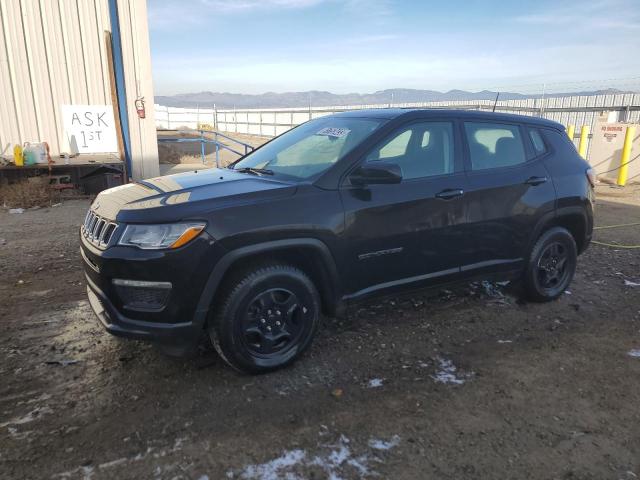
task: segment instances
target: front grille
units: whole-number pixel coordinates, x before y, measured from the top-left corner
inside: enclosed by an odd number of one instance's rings
[[[89,210],[85,218],[82,228],[82,232],[84,236],[88,241],[101,248],[105,248],[110,245],[110,241],[114,238],[114,234],[117,228],[117,224],[106,219],[96,214],[91,210]]]

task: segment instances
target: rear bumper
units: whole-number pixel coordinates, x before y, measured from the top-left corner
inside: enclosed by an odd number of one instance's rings
[[[88,275],[85,275],[87,283],[87,292],[89,303],[100,322],[109,333],[115,336],[153,342],[169,349],[171,353],[178,355],[185,354],[197,346],[204,333],[201,325],[197,325],[192,322],[178,323],[159,323],[131,319],[121,314],[91,279]]]

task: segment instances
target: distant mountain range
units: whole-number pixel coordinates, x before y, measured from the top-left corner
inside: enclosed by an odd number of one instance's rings
[[[451,90],[447,92],[442,92],[431,90],[407,89],[388,89],[368,94],[351,93],[347,94],[336,94],[324,91],[288,92],[282,93],[244,94],[209,92],[191,93],[168,96],[155,96],[155,103],[166,106],[177,107],[191,107],[212,108],[214,103],[218,109],[277,108],[308,107],[311,103],[313,107],[329,106],[352,105],[399,103],[411,103],[437,101],[473,100],[492,100],[496,98],[497,92],[485,90],[478,92],[471,92],[460,90]],[[592,91],[547,94],[546,97],[554,97],[574,95],[593,95],[631,93],[615,89],[607,89]],[[537,98],[542,95],[528,95],[511,92],[500,92],[500,100]]]

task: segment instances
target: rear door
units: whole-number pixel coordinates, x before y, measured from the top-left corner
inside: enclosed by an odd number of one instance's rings
[[[456,125],[452,120],[416,120],[398,128],[369,152],[361,162],[375,162],[379,160],[397,164],[402,168],[403,178],[400,184],[383,185],[353,186],[348,181],[340,188],[345,211],[345,236],[347,248],[345,271],[348,282],[347,288],[351,294],[363,294],[386,288],[459,274],[458,251],[462,241],[456,228],[464,219],[463,193],[465,188],[465,178],[461,153],[462,149]]]
[[[464,197],[466,205],[467,221],[464,227],[467,241],[462,251],[462,273],[477,273],[482,271],[508,270],[521,267],[525,258],[536,223],[545,215],[553,211],[555,202],[555,189],[542,160],[547,154],[547,147],[535,129],[530,129],[515,123],[479,121],[464,121],[463,125],[466,147],[467,190]],[[535,148],[531,140],[533,134],[537,142],[543,142]]]

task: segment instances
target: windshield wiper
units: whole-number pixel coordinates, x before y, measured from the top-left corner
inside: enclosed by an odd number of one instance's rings
[[[271,170],[262,168],[250,167],[245,167],[241,168],[233,169],[234,170],[241,173],[248,173],[256,175],[274,175],[274,172]]]

